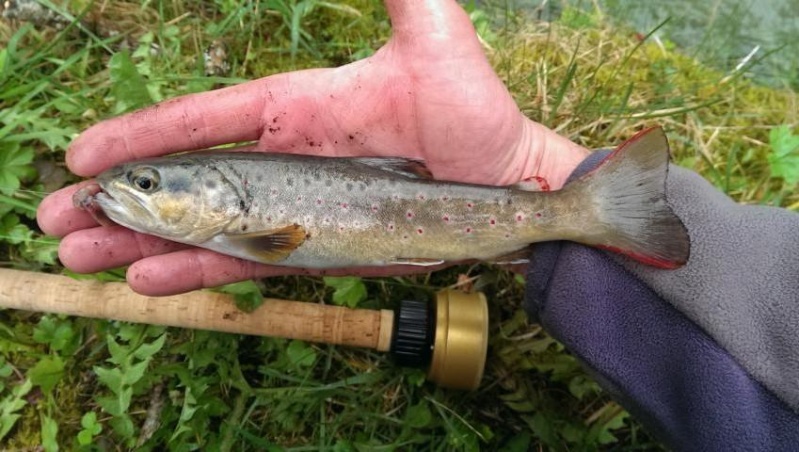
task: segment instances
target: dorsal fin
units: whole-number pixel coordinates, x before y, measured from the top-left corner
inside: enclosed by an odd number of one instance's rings
[[[355,162],[385,171],[416,179],[433,179],[432,174],[422,160],[402,158],[400,157],[357,157],[351,159]]]

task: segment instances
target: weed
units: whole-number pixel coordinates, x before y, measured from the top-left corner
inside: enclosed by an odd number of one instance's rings
[[[434,274],[381,279],[288,277],[226,286],[242,310],[256,309],[264,296],[373,308],[391,308],[403,299],[425,299],[466,273],[492,299],[490,357],[481,389],[467,394],[438,389],[424,382],[423,370],[397,368],[385,356],[372,352],[272,338],[261,338],[6,311],[0,313],[0,438],[10,448],[102,448],[257,450],[496,450],[632,448],[651,449],[660,447],[581,370],[576,360],[537,325],[529,323],[519,305],[524,280],[489,265],[448,269]],[[42,236],[33,219],[42,194],[74,181],[63,169],[64,150],[79,131],[100,119],[164,99],[286,70],[344,64],[369,55],[389,37],[389,25],[384,11],[374,1],[267,0],[192,2],[154,0],[147,2],[63,2],[58,15],[69,23],[60,29],[0,21],[0,259],[4,265],[56,272],[103,281],[123,281],[124,268],[83,277],[63,270],[56,262],[56,240]],[[722,73],[678,52],[670,41],[654,42],[622,27],[610,27],[600,14],[570,10],[557,23],[534,23],[506,8],[492,10],[483,2],[468,9],[491,59],[525,113],[587,147],[610,147],[655,120],[666,126],[677,163],[695,169],[741,203],[769,203],[799,210],[796,127],[799,101],[795,92],[754,85],[736,73]],[[205,76],[203,53],[214,40],[225,43],[230,76]]]

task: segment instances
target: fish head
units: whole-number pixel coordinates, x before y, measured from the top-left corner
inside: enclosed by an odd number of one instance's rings
[[[190,244],[200,244],[210,239],[224,229],[240,212],[241,197],[235,187],[216,169],[175,160],[156,159],[151,161],[124,164],[110,169],[98,176],[97,182],[102,190],[94,196],[94,201],[112,221],[136,231]]]

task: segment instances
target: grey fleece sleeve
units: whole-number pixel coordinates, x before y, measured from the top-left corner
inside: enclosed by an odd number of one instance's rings
[[[657,270],[620,258],[616,260],[658,294],[699,326],[737,360],[739,364],[766,387],[799,413],[799,214],[777,208],[736,204],[695,173],[673,166],[667,185],[669,202],[688,228],[692,244],[691,256],[686,267],[672,271]]]
[[[528,269],[526,303],[527,312],[567,346],[604,387],[660,439],[675,450],[796,450],[799,443],[799,224],[799,214],[775,208],[737,205],[693,172],[672,166],[667,180],[668,202],[683,220],[692,239],[692,254],[687,265],[679,270],[660,270],[640,265],[617,255],[569,242],[537,243]],[[578,167],[572,177],[578,177],[598,165],[609,152],[595,152]]]

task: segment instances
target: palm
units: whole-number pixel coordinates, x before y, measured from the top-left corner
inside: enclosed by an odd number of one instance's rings
[[[342,67],[280,74],[221,90],[176,98],[134,113],[99,123],[76,139],[67,155],[67,163],[74,173],[89,177],[123,161],[244,141],[258,141],[253,150],[307,153],[341,156],[363,155],[400,156],[423,159],[436,178],[488,184],[510,184],[531,176],[542,176],[557,187],[583,157],[585,151],[549,130],[524,118],[485,58],[468,18],[453,0],[427,0],[421,5],[403,0],[386,0],[394,31],[392,39],[372,57]],[[132,288],[147,294],[169,294],[250,278],[303,271],[256,264],[144,235],[119,227],[100,228],[86,213],[72,207],[71,196],[80,187],[72,185],[44,199],[37,216],[44,232],[64,237],[59,251],[62,262],[77,272],[90,272],[133,263],[127,273]],[[386,275],[420,269],[386,267],[360,270],[359,274]]]
[[[370,59],[340,68],[313,74],[321,91],[312,104],[332,114],[325,115],[323,110],[307,115],[315,118],[332,118],[327,125],[320,119],[317,127],[306,130],[311,136],[310,142],[338,155],[371,154],[390,156],[399,155],[424,159],[437,178],[484,183],[516,183],[521,173],[521,161],[527,156],[516,152],[524,120],[512,99],[487,62],[471,30],[467,27],[468,37],[452,37],[462,42],[463,51],[455,54],[445,46],[430,46],[427,41],[419,38],[411,45],[395,38]],[[295,137],[295,142],[283,142],[274,128],[268,128],[261,137],[260,148],[307,151],[303,142],[307,137]],[[265,119],[280,122],[280,106],[269,108]],[[515,163],[517,174],[510,174]]]

